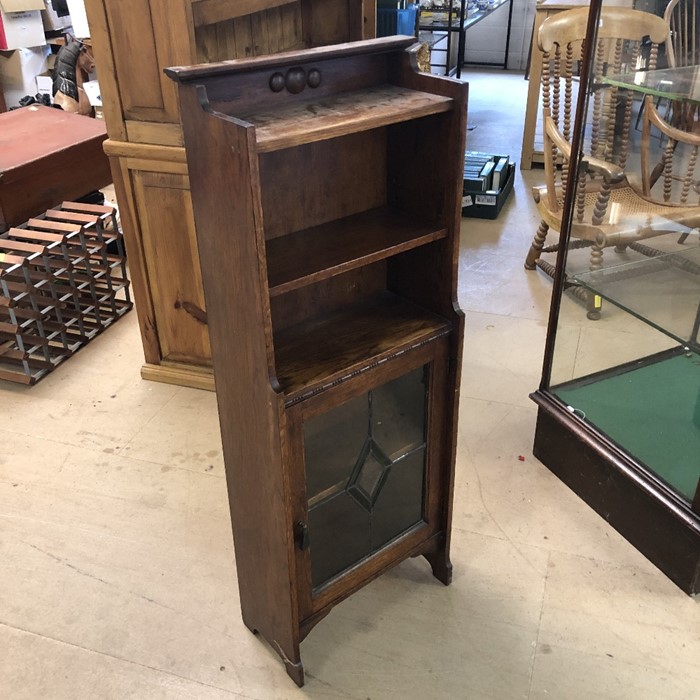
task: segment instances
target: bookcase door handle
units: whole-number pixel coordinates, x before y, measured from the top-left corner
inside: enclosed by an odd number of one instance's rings
[[[310,544],[308,526],[306,523],[299,521],[296,525],[296,536],[297,542],[299,549],[303,551],[308,549]]]

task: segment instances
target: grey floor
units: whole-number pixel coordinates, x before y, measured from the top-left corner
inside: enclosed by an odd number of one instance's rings
[[[274,652],[244,628],[240,616],[215,401],[211,393],[140,381],[141,349],[135,313],[128,316],[33,389],[0,383],[0,698],[9,700],[108,699],[413,699],[612,698],[680,700],[700,697],[700,603],[687,597],[531,456],[535,410],[527,394],[538,386],[551,285],[539,272],[525,273],[522,261],[538,222],[530,191],[543,172],[517,173],[515,192],[497,221],[463,220],[459,299],[467,315],[453,538],[454,583],[446,589],[432,578],[424,561],[407,561],[336,608],[302,644],[308,684],[301,691],[291,684]],[[519,154],[526,86],[521,75],[496,72],[471,73],[470,148]],[[585,333],[602,333],[614,343],[615,326],[592,331],[578,305],[566,337],[582,339]]]

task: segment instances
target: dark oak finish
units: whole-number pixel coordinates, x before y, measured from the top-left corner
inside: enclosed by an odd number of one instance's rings
[[[304,101],[284,110],[245,115],[244,119],[255,125],[258,152],[262,153],[367,130],[440,112],[450,110],[450,99],[392,86],[379,86],[364,90],[346,93],[326,99]]]
[[[391,38],[244,61],[167,70],[179,85],[187,159],[211,338],[243,616],[246,626],[267,638],[298,685],[304,684],[299,643],[336,604],[406,557],[425,555],[440,582],[450,582],[449,546],[463,316],[456,303],[462,157],[466,127],[466,85],[417,74],[411,39]],[[318,421],[332,421],[350,408],[368,411],[360,437],[387,471],[374,497],[386,499],[408,482],[413,495],[403,519],[389,525],[389,533],[326,578],[311,572],[322,551],[313,513],[329,513],[347,541],[350,526],[330,502],[357,509],[346,467],[359,475],[367,462],[341,463],[341,477],[330,479],[319,492],[309,490],[309,450]],[[418,396],[419,430],[401,410],[406,385]],[[373,416],[383,403],[386,414],[378,423],[375,443]],[[399,441],[382,453],[381,440]],[[395,518],[394,504],[383,514]],[[403,491],[395,505],[404,509]],[[450,149],[438,145],[449,137]]]

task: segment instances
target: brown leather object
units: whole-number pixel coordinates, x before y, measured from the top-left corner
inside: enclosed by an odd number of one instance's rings
[[[107,137],[104,122],[44,106],[32,106],[0,114],[0,233],[65,200],[77,199],[90,192],[108,185],[112,180],[108,160],[103,151],[102,144]]]

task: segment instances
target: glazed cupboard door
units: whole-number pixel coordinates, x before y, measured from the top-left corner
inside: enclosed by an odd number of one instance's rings
[[[290,410],[291,423],[300,425],[293,448],[298,480],[305,490],[299,493],[298,518],[295,524],[302,618],[308,617],[372,578],[445,526],[440,522],[439,493],[442,487],[441,472],[444,423],[441,410],[445,400],[446,344],[442,339],[402,356],[305,401]]]

